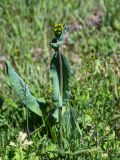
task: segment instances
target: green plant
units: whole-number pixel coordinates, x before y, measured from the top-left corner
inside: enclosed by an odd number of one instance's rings
[[[65,25],[57,24],[59,25],[55,25],[54,29],[55,37],[50,44],[51,46],[55,51],[55,53],[51,61],[50,68],[51,74],[53,81],[53,85],[54,91],[53,100],[56,106],[56,108],[54,114],[50,116],[52,116],[54,115],[59,124],[59,130],[58,132],[59,136],[58,136],[60,147],[62,147],[63,140],[63,136],[62,132],[63,128],[66,129],[63,126],[62,121],[64,121],[64,113],[66,116],[66,114],[70,115],[69,119],[71,119],[71,116],[73,116],[73,114],[70,108],[68,109],[64,106],[67,104],[68,100],[70,97],[69,83],[69,79],[71,74],[71,71],[69,63],[67,59],[64,55],[64,54],[59,51],[60,46],[64,43],[65,34],[66,30],[66,26]],[[26,120],[27,118],[27,128],[29,131],[28,120],[28,112],[27,108],[42,118],[44,125],[45,123],[49,126],[49,130],[52,137],[54,139],[52,135],[53,135],[51,128],[52,127],[50,123],[44,110],[47,107],[45,102],[38,100],[34,97],[25,83],[21,78],[15,71],[11,65],[6,59],[5,61],[6,66],[7,70],[7,73],[11,86],[14,90],[22,104],[24,104],[26,107],[26,111],[27,115]],[[72,121],[76,120],[73,118]],[[71,123],[71,120],[68,122]],[[70,130],[69,133],[70,135]]]
[[[57,106],[58,112],[59,130],[60,134],[59,139],[60,137],[60,145],[62,142],[62,110],[63,104],[70,96],[69,87],[68,85],[71,72],[70,66],[65,56],[60,52],[59,47],[64,43],[64,39],[66,28],[65,24],[64,26],[60,24],[59,24],[57,25],[55,25],[54,29],[55,37],[50,44],[53,49],[55,50],[55,53],[52,59],[51,63],[51,67],[50,67],[52,75],[54,88],[54,100],[58,102]]]

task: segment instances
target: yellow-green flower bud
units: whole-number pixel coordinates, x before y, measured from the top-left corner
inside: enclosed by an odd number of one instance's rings
[[[55,24],[54,29],[54,33],[56,37],[60,37],[61,34],[63,30],[64,26],[61,24]]]

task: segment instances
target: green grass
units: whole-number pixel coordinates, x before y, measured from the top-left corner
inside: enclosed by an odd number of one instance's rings
[[[28,139],[33,141],[32,145],[24,150],[25,159],[35,160],[40,159],[51,159],[86,160],[119,160],[120,154],[120,132],[119,130],[120,122],[120,47],[119,42],[120,38],[119,33],[119,29],[114,27],[111,23],[111,19],[114,17],[119,18],[115,14],[116,9],[114,5],[112,12],[107,9],[105,10],[101,0],[98,6],[103,11],[104,15],[108,16],[106,20],[103,20],[102,26],[98,29],[94,27],[92,29],[87,26],[87,19],[93,12],[95,6],[97,6],[97,1],[91,0],[89,3],[72,0],[59,1],[59,5],[57,0],[53,1],[39,1],[25,0],[0,0],[0,58],[5,57],[10,60],[16,70],[26,82],[34,96],[38,98],[43,97],[48,100],[47,101],[46,113],[49,115],[53,108],[52,97],[53,90],[49,70],[50,63],[53,53],[49,45],[50,42],[53,37],[53,27],[55,23],[66,23],[68,26],[68,33],[69,37],[66,45],[63,46],[64,53],[69,59],[72,69],[72,76],[70,82],[70,87],[72,94],[70,101],[66,107],[70,107],[75,111],[78,125],[74,135],[70,140],[64,135],[63,149],[61,151],[57,142],[57,135],[55,135],[55,143],[49,134],[49,131],[44,128],[41,123],[41,119],[29,112],[29,123],[30,135]],[[19,150],[9,145],[10,141],[17,143],[18,132],[20,131],[27,132],[26,119],[26,111],[24,106],[22,106],[11,87],[7,78],[5,67],[0,63],[0,98],[5,100],[3,106],[0,100],[0,157],[6,160],[12,160],[15,155],[20,153]],[[79,29],[71,31],[75,23],[83,29]],[[53,133],[57,133],[54,129],[54,127],[51,127]],[[115,5],[115,0],[111,2]],[[106,7],[109,8],[110,4]]]

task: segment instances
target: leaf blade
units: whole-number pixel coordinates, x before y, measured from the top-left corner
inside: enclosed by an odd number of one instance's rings
[[[57,52],[56,52],[53,57],[51,61],[50,67],[51,73],[53,80],[54,96],[53,96],[56,101],[58,101],[60,98],[60,72],[59,61],[59,57]],[[62,73],[63,77],[63,100],[69,99],[70,95],[69,88],[69,79],[71,75],[71,69],[68,61],[66,57],[62,54],[61,55],[62,63],[62,67],[63,71],[62,69],[63,75]]]
[[[13,87],[15,91],[21,102],[33,112],[40,116],[42,116],[42,113],[39,107],[39,103],[38,105],[36,98],[33,96],[32,95],[29,89],[25,83],[20,76],[16,73],[14,69],[11,65],[6,59],[5,62],[7,70],[8,77],[10,81],[10,83],[12,87],[12,89]]]

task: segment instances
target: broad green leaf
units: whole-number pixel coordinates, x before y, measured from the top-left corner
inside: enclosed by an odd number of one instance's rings
[[[29,89],[25,83],[21,78],[15,71],[9,62],[5,60],[6,64],[7,71],[8,77],[10,81],[11,85],[14,89],[21,102],[33,112],[40,116],[42,116],[42,113],[39,107],[39,103],[38,105],[36,98],[33,96],[32,95]]]
[[[59,58],[58,52],[56,52],[53,57],[51,63],[50,67],[53,80],[54,94],[54,100],[59,101],[61,101],[62,97],[60,95],[60,73]],[[70,96],[69,86],[68,82],[69,84],[69,80],[71,73],[71,71],[70,66],[66,58],[63,54],[61,54],[62,64],[62,70],[63,68],[62,72],[63,78],[62,77],[63,83],[62,81],[63,85],[63,100],[65,100],[69,98]]]

